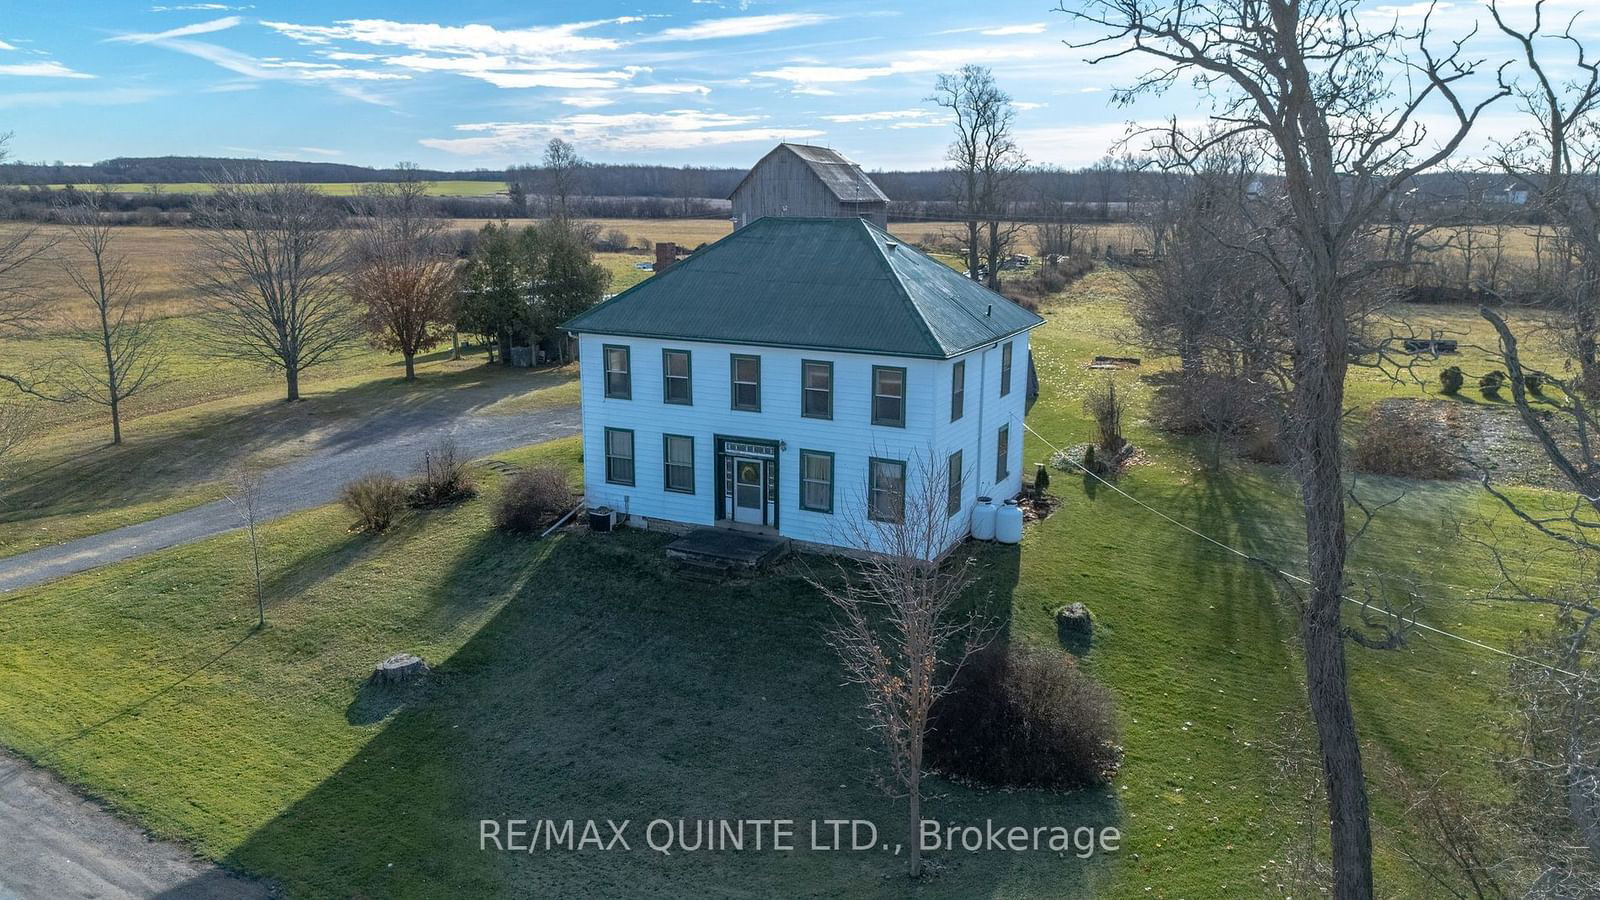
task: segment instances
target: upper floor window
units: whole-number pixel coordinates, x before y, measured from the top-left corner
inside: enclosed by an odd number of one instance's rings
[[[872,423],[876,425],[883,425],[904,427],[906,416],[906,369],[897,367],[874,366],[872,371],[873,389]]]
[[[689,350],[663,349],[663,401],[668,404],[692,405],[691,372],[691,355]]]
[[[959,420],[964,414],[965,366],[965,360],[954,362],[952,369],[951,406],[950,417],[951,422]]]
[[[1002,346],[1002,352],[1000,382],[1000,395],[1005,396],[1011,391],[1013,354],[1013,344],[1009,342]]]
[[[906,462],[873,458],[869,462],[869,482],[868,513],[870,520],[889,523],[900,523],[904,516]]]
[[[605,428],[605,476],[608,483],[631,485],[635,484],[634,463],[634,432],[627,429]]]
[[[833,365],[830,361],[802,361],[802,416],[814,418],[832,419],[833,414]]]
[[[761,411],[760,358],[756,356],[731,355],[731,408],[736,410]]]
[[[607,345],[603,348],[605,379],[605,394],[606,398],[631,399],[631,369],[630,350],[627,346]]]

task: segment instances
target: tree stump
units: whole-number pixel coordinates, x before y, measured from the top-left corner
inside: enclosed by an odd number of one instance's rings
[[[425,674],[429,671],[429,667],[420,657],[406,653],[398,653],[388,657],[376,666],[369,681],[376,684],[391,684],[406,681]]]
[[[1062,607],[1056,611],[1055,616],[1059,639],[1064,647],[1076,655],[1081,655],[1086,652],[1092,638],[1093,626],[1093,615],[1084,603],[1076,602]]]

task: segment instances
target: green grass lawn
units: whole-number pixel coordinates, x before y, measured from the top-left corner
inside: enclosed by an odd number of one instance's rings
[[[0,491],[0,557],[146,520],[222,497],[225,479],[239,466],[276,466],[315,447],[321,438],[353,424],[443,406],[487,414],[509,415],[578,402],[575,366],[526,370],[485,364],[480,352],[452,362],[446,349],[421,359],[416,382],[407,383],[386,355],[363,354],[366,369],[337,366],[303,382],[301,402],[285,404],[276,386],[251,388],[246,380],[233,387],[240,392],[209,401],[192,391],[181,395],[194,402],[124,421],[124,445],[110,446],[98,423],[67,420],[27,447]],[[224,391],[225,376],[218,375],[214,389]]]
[[[660,535],[571,533],[541,542],[498,535],[486,521],[495,478],[486,475],[484,498],[416,516],[383,537],[352,535],[340,508],[302,512],[269,526],[269,628],[256,633],[240,537],[229,535],[0,598],[0,741],[49,766],[162,835],[191,842],[205,855],[282,882],[292,896],[577,895],[905,895],[896,861],[880,853],[478,853],[478,818],[866,817],[889,829],[898,811],[872,784],[877,759],[820,632],[829,615],[789,566],[755,583],[710,586],[679,581],[664,564]],[[1292,611],[1259,572],[1106,489],[1056,472],[1060,511],[1028,529],[1021,548],[984,548],[985,584],[1008,613],[1003,640],[1054,645],[1053,609],[1076,599],[1092,605],[1099,631],[1083,665],[1116,693],[1128,758],[1110,790],[1069,793],[983,791],[934,779],[925,813],[943,821],[1118,826],[1126,838],[1116,856],[1085,862],[1052,854],[945,854],[920,892],[932,896],[1239,897],[1271,894],[1296,821],[1268,796],[1272,762],[1259,746],[1304,702]],[[1352,689],[1370,765],[1388,762],[1479,794],[1499,789],[1491,767],[1500,658],[1432,635],[1388,654],[1351,648]],[[1539,614],[1469,601],[1490,579],[1482,556],[1463,540],[1504,517],[1471,484],[1362,479],[1357,490],[1383,500],[1404,491],[1355,550],[1353,580],[1381,591],[1412,582],[1424,591],[1423,621],[1501,647]],[[1156,433],[1143,420],[1149,385],[1126,371],[1116,375],[1135,400],[1128,431],[1150,458],[1118,482],[1127,492],[1217,538],[1295,567],[1300,555],[1294,487],[1281,468],[1235,463],[1207,472],[1197,443]],[[1057,444],[1083,440],[1090,432],[1081,408],[1088,356],[1117,351],[1119,275],[1096,272],[1051,307],[1034,345],[1044,391],[1028,422]],[[1375,788],[1380,890],[1385,897],[1428,895],[1396,848],[1407,835],[1403,813]],[[362,687],[371,664],[394,650],[418,651],[438,668],[427,685],[395,697]],[[579,443],[571,438],[507,455],[523,463],[553,458],[577,472]],[[1029,469],[1049,451],[1031,435],[1025,445]]]

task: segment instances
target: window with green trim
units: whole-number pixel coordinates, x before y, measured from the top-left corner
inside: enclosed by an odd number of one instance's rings
[[[760,360],[759,356],[732,355],[730,361],[731,395],[731,408],[736,410],[753,411],[760,411],[761,403]]]
[[[605,428],[605,464],[606,482],[630,486],[635,484],[634,451],[634,431],[627,429]]]
[[[947,467],[947,517],[955,515],[961,508],[964,485],[963,452],[958,450],[949,456]]]
[[[965,368],[965,360],[954,362],[952,370],[951,404],[950,421],[954,422],[962,418],[964,414]]]
[[[663,401],[668,404],[683,405],[692,405],[691,363],[691,355],[689,350],[664,349],[662,362],[663,382]]]
[[[695,490],[693,438],[689,436],[666,434],[664,438],[664,487],[665,491],[694,494]]]
[[[834,458],[832,453],[801,450],[800,455],[800,507],[806,510],[827,513],[833,513]]]
[[[803,360],[802,365],[802,417],[831,419],[833,415],[833,363],[826,361]]]
[[[998,428],[996,450],[996,481],[1004,481],[1009,475],[1009,425]]]
[[[888,523],[900,523],[904,515],[906,462],[871,457],[869,461],[869,480],[868,515],[871,520]]]
[[[872,404],[872,424],[904,427],[906,416],[906,369],[898,367],[874,366],[872,372],[873,397]]]
[[[615,345],[606,345],[603,350],[605,386],[605,397],[617,399],[631,399],[631,370],[630,347]]]

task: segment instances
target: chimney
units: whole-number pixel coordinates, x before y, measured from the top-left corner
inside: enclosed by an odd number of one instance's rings
[[[675,263],[677,255],[677,246],[674,242],[658,241],[655,245],[656,260],[654,266],[654,273],[662,273]]]

